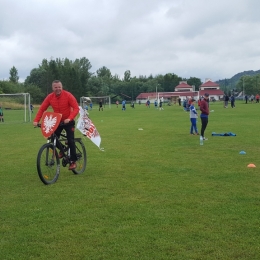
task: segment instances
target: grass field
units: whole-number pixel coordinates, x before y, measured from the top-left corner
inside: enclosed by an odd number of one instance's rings
[[[30,123],[12,123],[7,118],[17,117],[13,111],[5,111],[6,123],[0,123],[0,144],[1,166],[0,183],[1,189],[0,226],[0,259],[133,259],[184,259],[260,259],[260,157],[259,118],[260,104],[244,104],[238,101],[235,109],[224,109],[222,103],[217,102],[210,105],[211,114],[205,136],[210,139],[199,146],[199,136],[189,136],[189,115],[178,106],[166,106],[160,111],[140,105],[133,109],[128,106],[125,112],[115,106],[100,113],[96,108],[89,113],[102,138],[103,153],[87,139],[85,140],[88,156],[88,163],[86,173],[76,176],[62,166],[60,177],[55,184],[46,186],[42,184],[37,174],[36,165],[37,152],[45,140],[41,135],[40,129],[34,129]],[[211,137],[212,132],[231,132],[237,133],[237,137]],[[247,168],[248,163],[254,163],[257,168]],[[246,155],[238,155],[241,150],[246,151]],[[200,120],[197,126],[200,130]],[[80,138],[80,132],[75,134]]]

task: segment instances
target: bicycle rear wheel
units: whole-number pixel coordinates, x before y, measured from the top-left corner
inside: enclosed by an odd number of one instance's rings
[[[80,174],[84,172],[86,168],[87,164],[87,155],[85,147],[83,142],[82,141],[82,140],[75,139],[75,143],[77,159],[76,163],[77,165],[76,169],[72,170],[74,174]]]
[[[53,144],[49,143],[45,143],[40,149],[38,153],[37,160],[37,169],[39,177],[41,180],[45,185],[52,184],[56,182],[59,176],[60,170],[60,164],[57,152],[55,150],[55,155],[54,152],[54,148]]]

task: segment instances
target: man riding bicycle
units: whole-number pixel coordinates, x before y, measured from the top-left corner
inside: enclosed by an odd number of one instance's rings
[[[77,161],[74,139],[75,122],[74,120],[77,115],[79,111],[79,107],[76,99],[70,92],[63,90],[62,83],[58,80],[52,81],[52,87],[53,93],[49,94],[44,100],[39,109],[38,113],[37,113],[33,123],[34,126],[37,126],[43,114],[48,108],[50,106],[52,107],[54,112],[62,114],[61,122],[65,123],[56,129],[55,134],[59,137],[63,129],[65,130],[67,135],[68,145],[70,149],[70,163],[69,170],[74,170],[76,167],[76,159]],[[60,153],[59,156],[60,158],[64,155]]]

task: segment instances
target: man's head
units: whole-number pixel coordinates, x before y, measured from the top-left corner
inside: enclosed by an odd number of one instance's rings
[[[205,99],[209,99],[209,94],[207,93],[205,93],[204,96]]]
[[[195,101],[195,99],[193,97],[191,100],[192,105]]]
[[[63,88],[62,83],[58,80],[54,80],[52,83],[52,89],[56,96],[59,96],[61,93]]]

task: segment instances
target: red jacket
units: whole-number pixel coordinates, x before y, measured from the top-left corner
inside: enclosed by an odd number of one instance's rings
[[[209,111],[208,102],[204,99],[202,99],[200,105],[200,110],[202,115],[209,115]]]
[[[79,107],[77,101],[73,95],[69,92],[64,90],[62,90],[61,94],[58,96],[55,95],[55,93],[52,93],[47,96],[41,105],[39,110],[34,120],[34,122],[39,122],[43,114],[48,108],[50,106],[52,107],[54,112],[62,114],[62,118],[61,121],[63,121],[67,119],[73,120],[77,115],[79,111]]]

